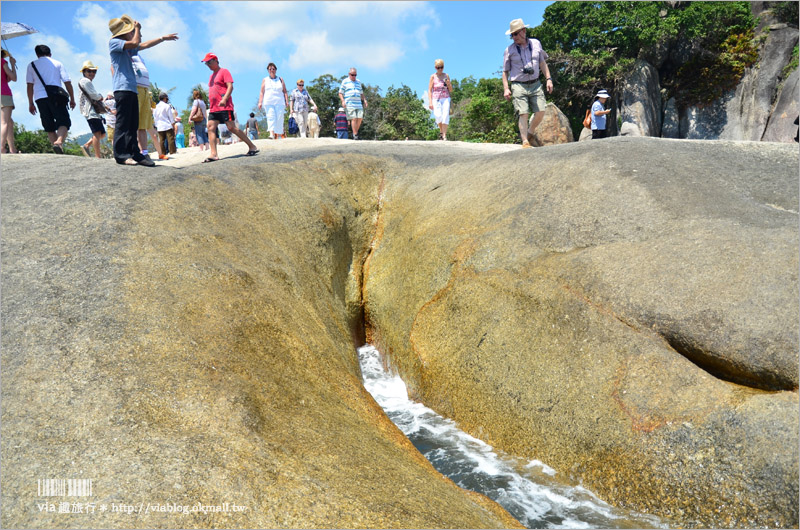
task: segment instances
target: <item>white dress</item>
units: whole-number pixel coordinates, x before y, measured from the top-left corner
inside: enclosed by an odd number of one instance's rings
[[[262,103],[262,107],[266,114],[268,131],[272,134],[284,134],[284,118],[286,102],[283,91],[283,83],[280,77],[272,78],[268,76],[264,79],[264,97]]]

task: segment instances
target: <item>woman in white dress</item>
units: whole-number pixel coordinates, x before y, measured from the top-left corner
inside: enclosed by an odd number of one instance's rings
[[[284,127],[284,117],[286,109],[289,107],[289,99],[285,84],[282,79],[276,75],[277,67],[274,63],[269,63],[268,68],[269,76],[263,79],[259,97],[258,106],[263,108],[267,118],[268,130],[270,134],[270,138],[285,138]]]

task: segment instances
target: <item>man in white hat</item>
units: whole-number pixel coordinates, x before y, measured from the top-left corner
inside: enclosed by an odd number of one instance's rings
[[[543,118],[546,106],[545,95],[539,80],[541,71],[545,74],[547,93],[553,93],[553,83],[546,60],[548,56],[537,39],[527,38],[526,26],[522,19],[516,19],[510,22],[510,27],[506,34],[511,36],[513,43],[504,51],[503,70],[503,76],[504,96],[507,100],[511,99],[515,110],[519,115],[519,129],[524,148],[529,148],[531,135]],[[533,116],[529,122],[529,117],[532,112]]]

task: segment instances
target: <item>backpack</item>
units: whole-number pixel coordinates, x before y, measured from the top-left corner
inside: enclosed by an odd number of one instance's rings
[[[299,127],[294,117],[290,117],[288,123],[288,133],[291,134],[298,134],[299,132]]]
[[[583,121],[583,126],[586,128],[591,128],[591,116],[590,114],[591,110],[587,109],[585,118]]]

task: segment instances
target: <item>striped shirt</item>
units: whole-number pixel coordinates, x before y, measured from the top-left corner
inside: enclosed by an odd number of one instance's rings
[[[342,82],[338,93],[343,95],[345,104],[347,108],[356,109],[363,109],[361,98],[363,92],[361,84],[358,78],[354,81],[346,77]]]
[[[348,123],[347,118],[344,112],[341,112],[336,115],[334,119],[335,127],[337,131],[348,131]]]

